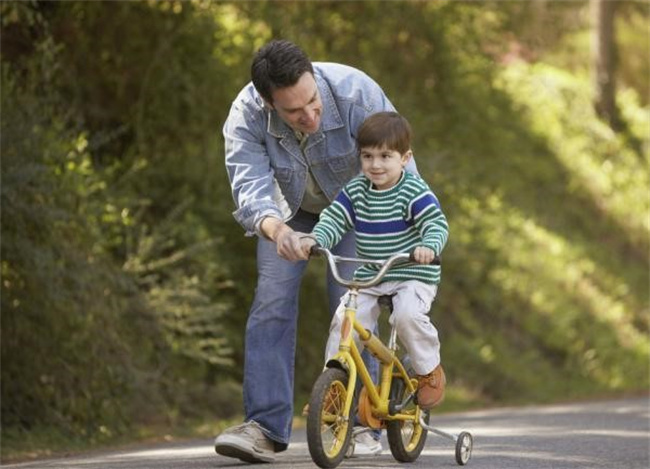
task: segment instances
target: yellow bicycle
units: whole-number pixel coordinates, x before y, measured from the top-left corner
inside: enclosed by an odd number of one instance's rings
[[[441,431],[429,426],[429,414],[417,405],[417,380],[414,375],[397,355],[397,334],[395,328],[391,328],[388,344],[384,344],[380,339],[356,321],[356,302],[359,290],[377,285],[392,266],[412,260],[409,254],[396,254],[383,261],[336,256],[326,249],[314,245],[311,253],[325,256],[336,281],[349,289],[338,352],[326,365],[325,369],[314,384],[310,398],[307,417],[307,435],[309,451],[314,462],[321,468],[334,468],[340,464],[350,446],[355,414],[363,426],[372,429],[385,428],[391,453],[396,460],[402,462],[414,462],[420,455],[426,442],[428,430],[456,442],[456,462],[463,466],[470,460],[473,443],[472,435],[465,431],[457,435]],[[337,266],[342,262],[379,265],[376,277],[367,281],[348,280],[341,278]],[[380,362],[380,382],[375,386],[353,338],[353,332],[357,333],[362,343]],[[379,302],[391,308],[390,297],[381,297]]]

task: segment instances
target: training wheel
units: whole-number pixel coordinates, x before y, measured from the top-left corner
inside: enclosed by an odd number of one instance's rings
[[[455,457],[457,464],[462,466],[467,464],[470,459],[473,445],[473,440],[472,435],[468,432],[461,432],[458,436],[456,443]]]

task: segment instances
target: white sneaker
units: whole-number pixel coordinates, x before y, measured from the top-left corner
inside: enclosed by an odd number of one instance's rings
[[[381,442],[375,439],[371,429],[363,427],[354,427],[352,437],[346,456],[348,458],[352,458],[368,456],[377,456],[381,454],[383,450]]]
[[[219,454],[224,456],[236,458],[249,463],[274,462],[275,458],[275,451],[273,441],[266,437],[262,431],[260,425],[253,421],[250,421],[227,429],[215,439],[215,451]]]

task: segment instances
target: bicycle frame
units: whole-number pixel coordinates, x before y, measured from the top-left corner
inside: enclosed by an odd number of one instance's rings
[[[339,257],[317,245],[312,247],[311,254],[323,254],[329,263],[331,272],[336,281],[349,289],[344,311],[338,353],[326,363],[326,369],[315,383],[310,403],[307,425],[309,451],[315,463],[322,468],[329,469],[336,467],[342,460],[349,447],[352,430],[351,412],[355,398],[358,377],[364,385],[365,393],[360,395],[359,414],[362,425],[372,428],[386,428],[389,445],[394,458],[401,462],[413,462],[418,458],[426,442],[426,432],[432,432],[454,441],[456,462],[463,466],[470,460],[473,444],[472,434],[464,431],[457,435],[439,430],[428,425],[430,413],[421,409],[413,400],[417,393],[416,380],[411,378],[397,355],[397,331],[393,326],[387,345],[358,322],[356,318],[359,290],[377,285],[392,266],[398,263],[413,260],[409,254],[396,254],[384,261]],[[345,280],[339,276],[337,263],[343,261],[380,265],[376,276],[367,281]],[[381,376],[378,388],[374,383],[354,339],[355,331],[364,345],[381,363]],[[399,379],[405,386],[394,386],[393,379]],[[439,264],[441,260],[437,256],[431,264]],[[345,386],[345,397],[341,388]]]
[[[315,247],[315,252],[325,255],[330,265],[332,273],[337,282],[349,288],[344,317],[341,329],[341,337],[339,345],[339,352],[328,362],[327,366],[335,366],[339,364],[347,369],[349,374],[348,391],[345,405],[347,409],[351,408],[358,375],[364,385],[376,416],[386,420],[416,420],[419,415],[406,415],[393,411],[389,407],[390,401],[389,397],[392,379],[396,376],[401,377],[407,388],[409,395],[414,395],[416,389],[401,361],[396,357],[397,343],[396,331],[392,329],[388,347],[376,336],[366,329],[356,320],[357,298],[360,289],[376,285],[391,267],[411,260],[411,256],[405,253],[393,255],[385,261],[363,260],[363,262],[379,265],[380,269],[374,278],[365,282],[343,279],[338,275],[337,262],[360,262],[360,259],[334,256],[327,250]],[[353,338],[353,331],[357,333],[364,346],[381,362],[381,377],[378,392]]]
[[[340,363],[348,370],[350,378],[348,384],[348,391],[346,407],[351,408],[356,383],[357,375],[365,386],[376,416],[386,419],[394,419],[415,420],[415,416],[399,416],[399,414],[391,415],[389,409],[389,402],[390,384],[395,374],[401,377],[406,384],[409,392],[414,394],[415,388],[404,367],[396,355],[396,338],[391,336],[389,347],[383,344],[380,339],[362,326],[356,319],[356,299],[358,292],[358,288],[351,288],[348,295],[345,312],[345,316],[342,324],[339,351],[327,365],[331,366],[333,361]],[[366,347],[381,362],[381,378],[378,392],[353,337],[354,330]]]

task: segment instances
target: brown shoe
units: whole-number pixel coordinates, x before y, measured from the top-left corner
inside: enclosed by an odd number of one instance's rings
[[[446,379],[444,371],[441,365],[439,365],[430,373],[424,376],[418,375],[418,384],[417,401],[419,406],[424,410],[429,410],[442,402],[444,395],[446,383]]]

